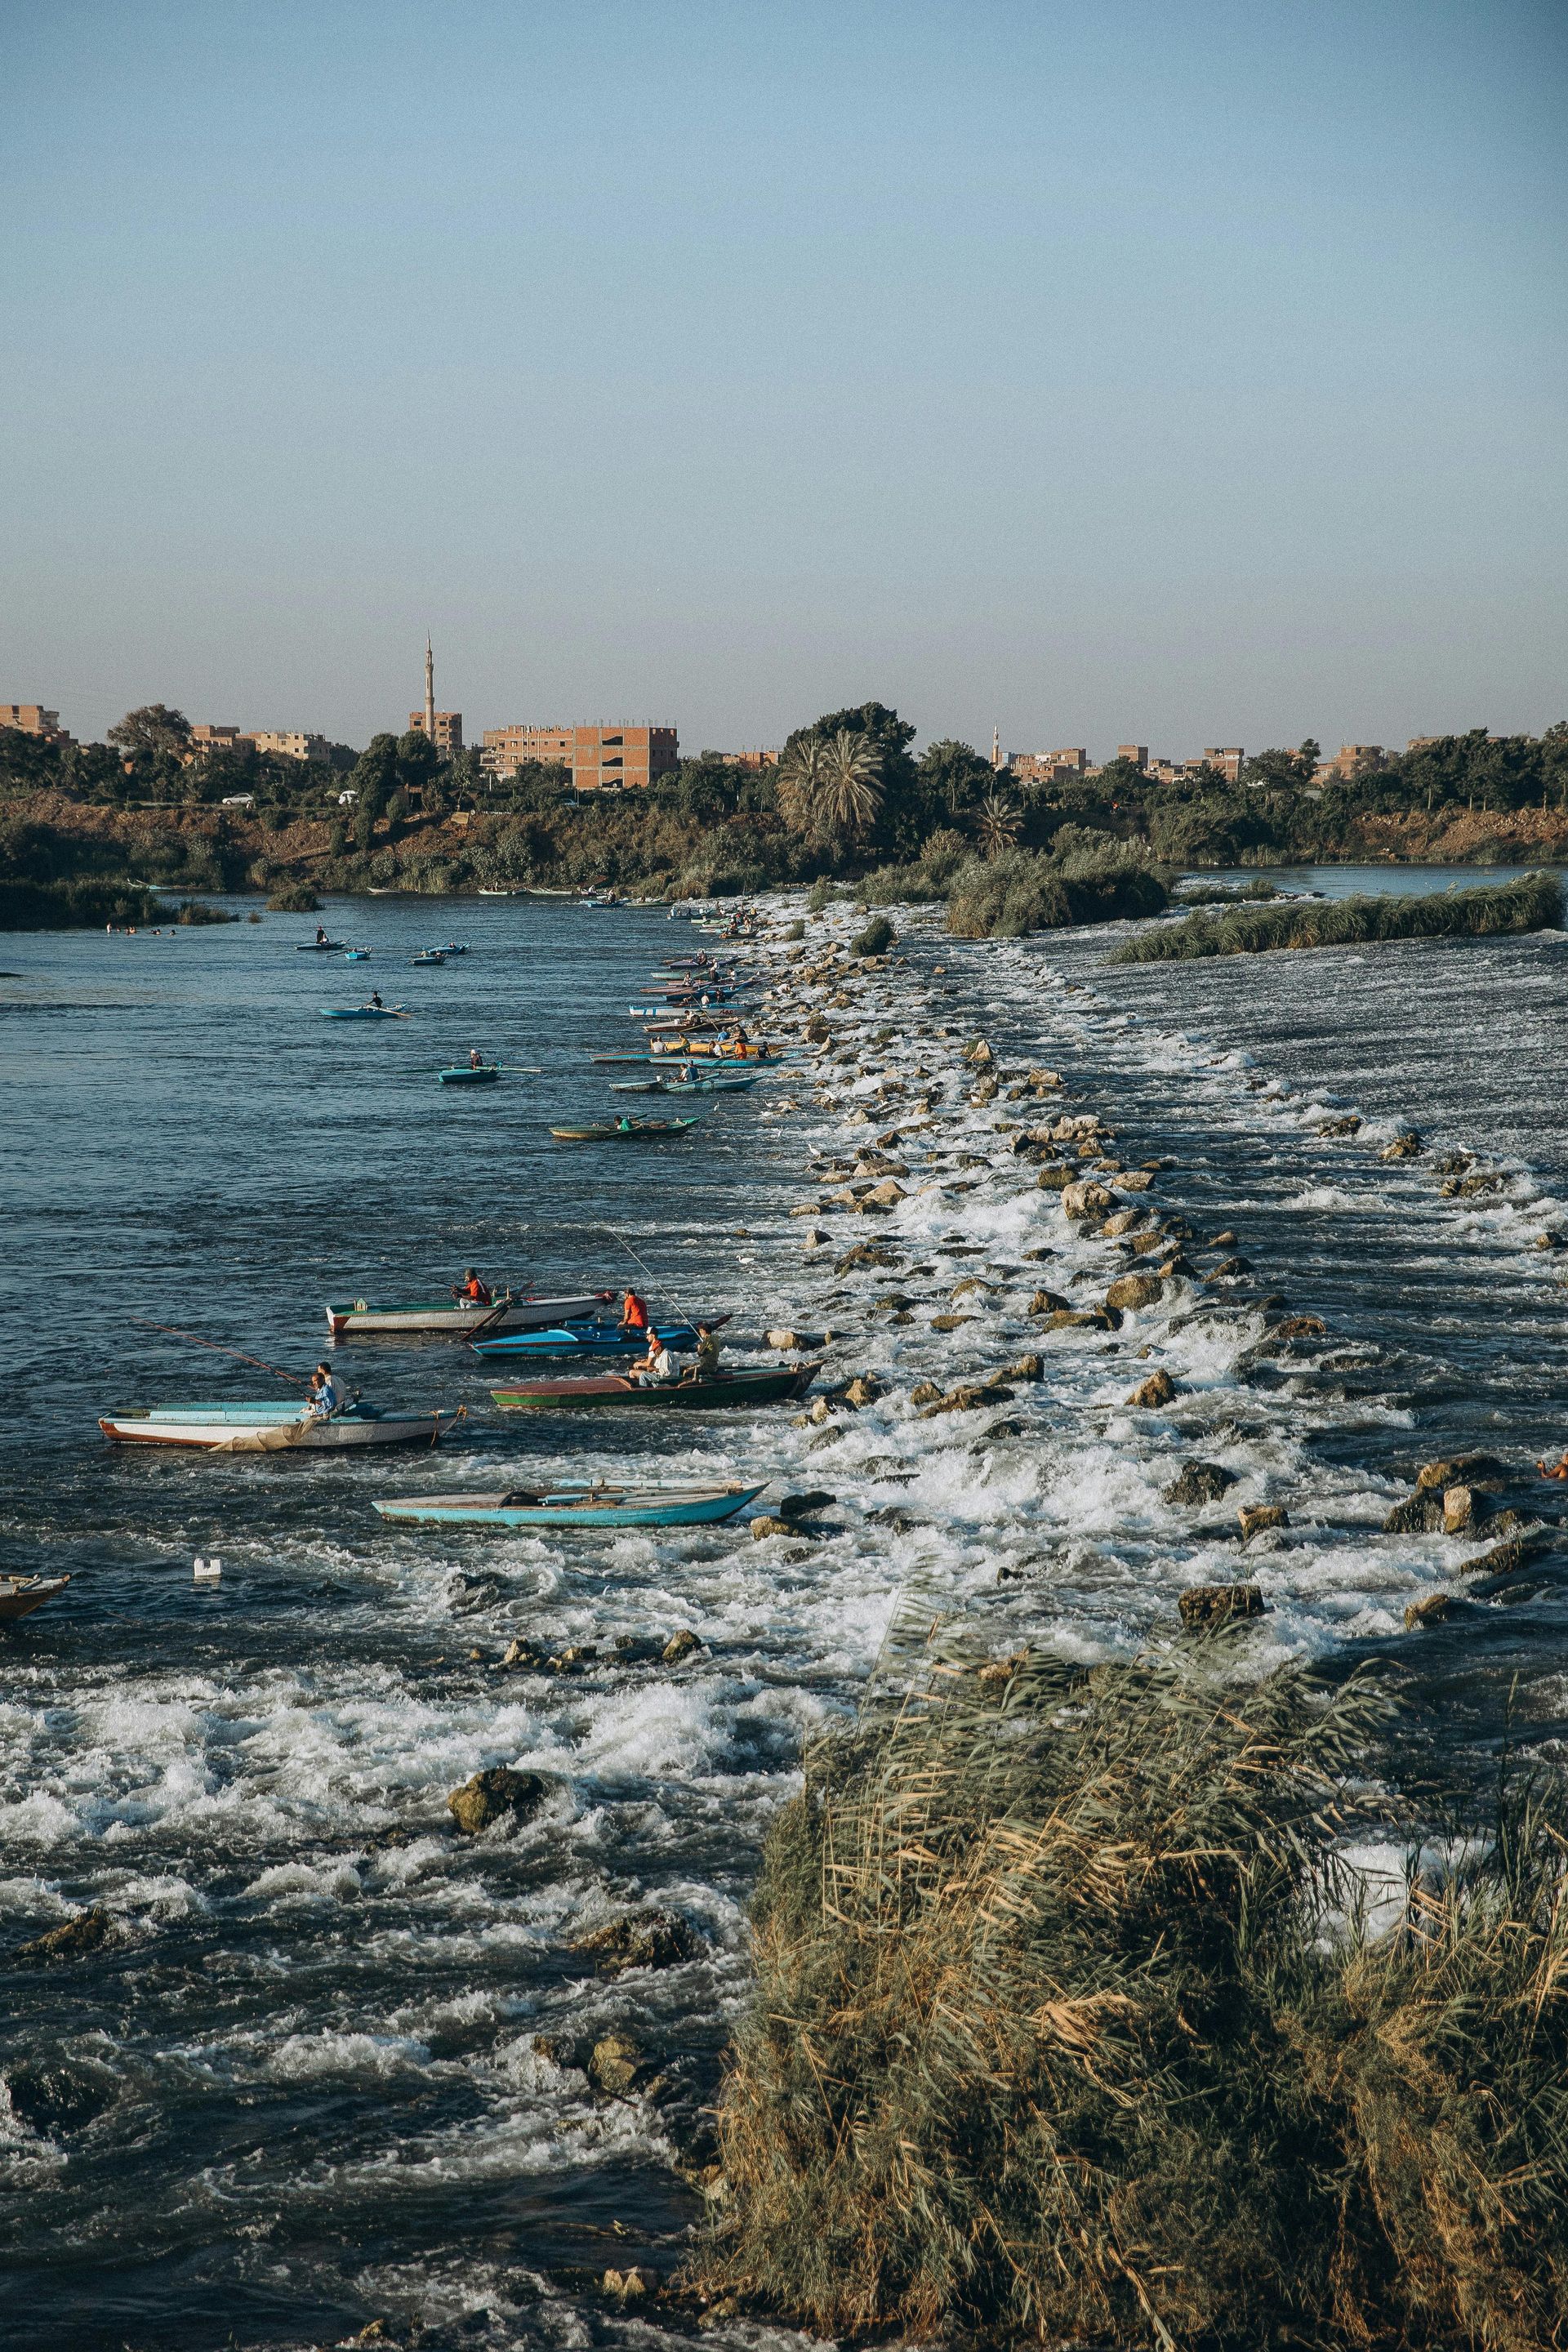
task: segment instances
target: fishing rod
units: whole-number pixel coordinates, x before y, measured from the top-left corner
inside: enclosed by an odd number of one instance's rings
[[[289,1373],[261,1360],[173,1327],[166,1327],[144,1318],[132,1316],[128,1319],[136,1324],[205,1348],[234,1357],[290,1384],[309,1388],[310,1380],[303,1376]]]
[[[599,1229],[610,1235],[639,1265],[653,1290],[657,1291],[660,1286],[658,1280],[647,1262],[623,1234],[601,1222]],[[683,1322],[690,1323],[694,1319],[672,1286],[670,1295]]]

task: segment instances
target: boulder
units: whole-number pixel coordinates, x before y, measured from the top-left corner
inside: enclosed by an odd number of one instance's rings
[[[1026,1083],[1038,1093],[1060,1088],[1064,1083],[1058,1073],[1047,1069],[1030,1069],[1026,1074]]]
[[[1062,1192],[1062,1207],[1067,1216],[1073,1221],[1084,1221],[1110,1213],[1117,1206],[1116,1196],[1104,1186],[1090,1179],[1081,1179],[1067,1184]]]
[[[1030,1353],[1023,1356],[1004,1370],[999,1377],[1005,1381],[1036,1382],[1043,1379],[1043,1360],[1038,1354]]]
[[[1383,1161],[1397,1161],[1418,1156],[1425,1150],[1425,1141],[1417,1130],[1405,1130],[1381,1150],[1378,1156]],[[1406,1612],[1406,1621],[1408,1624],[1410,1613]]]
[[[888,1177],[874,1187],[860,1202],[862,1212],[868,1208],[889,1210],[908,1197],[906,1191],[893,1177]]]
[[[860,1409],[874,1403],[882,1392],[879,1385],[872,1375],[860,1374],[854,1377],[847,1384],[843,1392],[843,1401],[853,1408]]]
[[[926,1381],[919,1383],[910,1392],[910,1403],[918,1407],[933,1403],[940,1399],[942,1392],[935,1383]]]
[[[114,1921],[107,1909],[94,1906],[16,1948],[11,1956],[14,1960],[32,1964],[48,1963],[81,1957],[100,1948],[115,1936]]]
[[[1196,1461],[1187,1465],[1173,1482],[1164,1491],[1163,1499],[1168,1503],[1179,1506],[1199,1506],[1221,1500],[1227,1490],[1237,1483],[1236,1475],[1217,1464]]]
[[[785,1352],[799,1352],[803,1345],[798,1336],[791,1328],[773,1328],[766,1331],[765,1338],[768,1346]]]
[[[514,1637],[503,1654],[500,1664],[503,1668],[528,1671],[542,1667],[546,1661],[546,1653],[521,1637]]]
[[[1440,1591],[1407,1604],[1404,1612],[1404,1623],[1406,1630],[1414,1631],[1443,1621],[1452,1613],[1457,1604],[1455,1596]]]
[[[703,1646],[700,1638],[689,1629],[681,1629],[674,1633],[664,1644],[659,1654],[661,1664],[671,1666],[678,1665]]]
[[[550,1670],[557,1674],[570,1675],[584,1673],[596,1662],[598,1654],[597,1646],[591,1644],[572,1644],[563,1648],[562,1652],[550,1657],[547,1662]]]
[[[1457,1485],[1444,1490],[1442,1498],[1443,1531],[1450,1536],[1472,1530],[1487,1516],[1488,1497],[1468,1485]]]
[[[1363,1122],[1359,1116],[1348,1115],[1316,1123],[1316,1132],[1322,1137],[1348,1137],[1359,1133]]]
[[[1433,1491],[1421,1493],[1393,1507],[1383,1524],[1383,1532],[1402,1535],[1430,1533],[1439,1530],[1443,1524],[1443,1506],[1438,1493]]]
[[[930,1328],[940,1333],[950,1333],[977,1318],[971,1315],[956,1314],[945,1314],[931,1318]]]
[[[1104,1221],[1101,1230],[1104,1238],[1119,1239],[1130,1234],[1143,1221],[1146,1212],[1136,1207],[1120,1211]]]
[[[978,1294],[987,1297],[994,1295],[997,1286],[988,1283],[978,1276],[970,1276],[963,1278],[953,1286],[950,1294],[950,1301],[955,1304],[963,1297]]]
[[[1482,1553],[1460,1562],[1458,1573],[1467,1575],[1505,1575],[1518,1570],[1540,1547],[1544,1538],[1542,1533],[1528,1533],[1515,1535]]]
[[[1047,1288],[1039,1288],[1032,1295],[1026,1312],[1032,1317],[1073,1311],[1066,1297]]]
[[[1154,1171],[1144,1169],[1131,1171],[1121,1171],[1117,1181],[1121,1190],[1135,1192],[1147,1191],[1152,1186]]]
[[[1194,1586],[1180,1593],[1178,1604],[1182,1625],[1189,1630],[1215,1630],[1235,1621],[1258,1617],[1265,1612],[1261,1589],[1254,1583],[1216,1583]]]
[[[835,1262],[835,1274],[840,1276],[862,1266],[890,1268],[903,1264],[902,1254],[888,1244],[868,1241],[855,1244]]]
[[[1175,1387],[1168,1372],[1161,1367],[1148,1377],[1124,1400],[1129,1406],[1148,1410],[1156,1410],[1169,1403],[1175,1394]]]
[[[994,1381],[960,1385],[925,1408],[921,1417],[926,1419],[951,1413],[965,1412],[1013,1401],[1015,1391],[1003,1382]]]
[[[1038,1189],[1063,1193],[1075,1181],[1072,1170],[1066,1165],[1051,1164],[1041,1168],[1037,1181]]]
[[[994,1058],[992,1049],[984,1038],[977,1038],[965,1052],[963,1057],[965,1063],[977,1067],[988,1068],[993,1065]]]
[[[650,2071],[650,2061],[634,2037],[620,2032],[611,2032],[594,2044],[585,2070],[595,2087],[611,2095],[628,2096]]]
[[[468,1835],[479,1835],[499,1822],[524,1822],[532,1818],[551,1791],[552,1783],[541,1774],[499,1767],[479,1772],[461,1787],[448,1793],[447,1805],[459,1831]]]
[[[1322,1318],[1312,1315],[1298,1315],[1285,1318],[1272,1327],[1276,1337],[1289,1339],[1326,1336],[1327,1328]]]
[[[1237,1516],[1244,1541],[1249,1540],[1254,1535],[1268,1529],[1283,1528],[1289,1525],[1288,1511],[1280,1505],[1239,1506]]]
[[[792,1521],[805,1518],[832,1507],[838,1498],[827,1490],[807,1490],[802,1493],[785,1495],[777,1506],[779,1516]]]
[[[1163,1283],[1157,1276],[1144,1273],[1130,1273],[1113,1281],[1106,1291],[1104,1304],[1108,1308],[1122,1311],[1137,1311],[1158,1301],[1163,1295]]]
[[[1480,1452],[1431,1462],[1422,1465],[1417,1473],[1416,1485],[1418,1492],[1433,1489],[1444,1490],[1454,1486],[1506,1482],[1510,1475],[1507,1466],[1496,1457]]]
[[[1207,1278],[1211,1280],[1226,1280],[1239,1277],[1251,1271],[1250,1262],[1238,1255],[1226,1258],[1213,1266]]]
[[[657,1907],[623,1916],[573,1944],[573,1951],[592,1958],[600,1974],[616,1975],[635,1968],[665,1969],[698,1957],[704,1948],[703,1941],[680,1916]]]

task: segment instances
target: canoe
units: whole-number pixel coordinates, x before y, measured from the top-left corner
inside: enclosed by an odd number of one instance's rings
[[[479,1339],[471,1343],[473,1351],[483,1356],[598,1354],[637,1354],[647,1349],[648,1334],[625,1331],[616,1322],[568,1322],[553,1328],[510,1336]],[[658,1333],[667,1348],[678,1352],[691,1352],[697,1346],[696,1320],[657,1323]],[[715,1329],[731,1320],[727,1314],[700,1318]]]
[[[331,952],[342,950],[344,946],[344,942],[330,940],[325,940],[296,944],[296,952]]]
[[[407,1018],[409,1014],[407,1009],[403,1007],[395,1008],[362,1006],[346,1008],[321,1008],[322,1016],[336,1019],[377,1021]]]
[[[469,950],[466,943],[447,942],[431,951],[447,957],[466,955]]]
[[[334,1339],[347,1335],[432,1333],[461,1339],[471,1338],[485,1325],[493,1332],[549,1328],[587,1319],[617,1294],[605,1288],[593,1293],[544,1298],[527,1294],[499,1297],[492,1306],[451,1300],[381,1306],[360,1299],[326,1305],[328,1330]]]
[[[711,1036],[684,1034],[671,1038],[661,1033],[649,1039],[650,1055],[660,1057],[674,1055],[678,1058],[707,1057],[724,1060],[762,1060],[774,1057],[775,1049],[763,1042],[750,1042],[737,1045]]]
[[[629,1118],[623,1122],[597,1123],[574,1127],[552,1127],[549,1131],[555,1139],[574,1141],[626,1140],[669,1136],[679,1133],[700,1123],[700,1116],[695,1114],[689,1117],[666,1119]]]
[[[444,953],[436,951],[424,951],[414,954],[409,960],[411,966],[423,967],[444,966],[447,960]]]
[[[779,1368],[769,1367],[720,1373],[700,1380],[688,1376],[677,1382],[642,1386],[625,1377],[609,1374],[540,1381],[490,1391],[493,1402],[503,1412],[524,1411],[626,1409],[718,1410],[792,1400],[806,1394],[821,1367],[820,1361]]]
[[[607,1483],[521,1487],[496,1492],[402,1497],[375,1501],[374,1509],[387,1519],[418,1524],[571,1528],[671,1527],[718,1523],[732,1517],[763,1491],[762,1485],[621,1485]]]
[[[18,1622],[64,1590],[71,1580],[69,1574],[51,1578],[38,1575],[22,1576],[0,1575],[0,1624]]]
[[[345,950],[344,961],[355,962],[370,960],[371,952],[368,949],[352,949]]]
[[[744,1090],[757,1084],[757,1076],[739,1076],[723,1077],[716,1076],[683,1080],[663,1076],[634,1081],[611,1082],[610,1091],[665,1094],[710,1093]]]
[[[498,1080],[500,1074],[500,1066],[487,1064],[477,1067],[466,1065],[444,1068],[437,1073],[438,1082],[444,1085],[492,1083]]]
[[[100,1418],[103,1435],[119,1444],[174,1446],[238,1454],[260,1454],[299,1450],[332,1451],[393,1444],[435,1444],[455,1425],[458,1416],[436,1410],[425,1412],[386,1412],[363,1404],[353,1404],[326,1421],[305,1422],[299,1402],[220,1402],[132,1409]]]

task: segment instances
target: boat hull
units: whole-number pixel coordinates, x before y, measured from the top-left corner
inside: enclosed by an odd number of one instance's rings
[[[58,1577],[0,1578],[0,1624],[18,1622],[63,1591],[71,1580],[68,1574]]]
[[[502,1496],[405,1497],[375,1502],[375,1509],[390,1521],[422,1525],[613,1528],[629,1527],[675,1527],[717,1524],[732,1517],[763,1491],[760,1486],[677,1489],[595,1489],[542,1491],[531,1500]]]
[[[290,1412],[247,1413],[216,1406],[153,1410],[101,1417],[99,1427],[112,1443],[249,1454],[343,1451],[380,1445],[437,1443],[455,1424],[455,1414],[352,1412],[326,1421],[307,1423]]]
[[[482,1356],[595,1354],[633,1355],[644,1352],[648,1343],[648,1333],[625,1333],[616,1326],[566,1326],[514,1336],[479,1339],[472,1343],[473,1351]],[[694,1350],[698,1337],[695,1322],[658,1325],[658,1335],[666,1348],[680,1353]],[[715,1329],[730,1318],[726,1315],[701,1318]]]
[[[494,1332],[543,1328],[590,1318],[615,1294],[602,1291],[552,1298],[524,1297],[492,1307],[438,1302],[377,1307],[357,1302],[329,1303],[325,1310],[331,1337],[406,1333],[431,1333],[456,1338],[468,1338],[485,1324]]]
[[[623,1377],[606,1376],[547,1381],[490,1391],[493,1402],[503,1412],[623,1410],[707,1411],[734,1409],[795,1399],[807,1392],[821,1367],[819,1362],[795,1367],[734,1373],[702,1381],[687,1381],[655,1386],[640,1386]]]
[[[479,1068],[458,1066],[437,1072],[438,1081],[443,1085],[479,1085],[498,1082],[500,1073],[496,1066],[486,1066]]]

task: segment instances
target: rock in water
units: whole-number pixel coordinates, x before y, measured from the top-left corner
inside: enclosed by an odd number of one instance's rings
[[[647,2054],[633,2036],[614,2031],[601,2038],[593,2047],[585,2071],[597,2088],[612,2095],[629,2095],[650,2070]]]
[[[540,1774],[500,1767],[481,1771],[448,1795],[447,1804],[459,1830],[468,1835],[478,1835],[503,1819],[522,1823],[532,1817],[550,1792],[551,1783]]]
[[[668,1665],[677,1665],[702,1647],[701,1640],[690,1629],[680,1629],[671,1635],[660,1652],[661,1662]]]
[[[704,1948],[701,1937],[678,1915],[660,1909],[651,1908],[621,1916],[574,1943],[572,1949],[593,1958],[601,1974],[616,1975],[634,1968],[664,1969],[697,1958]]]
[[[1407,1604],[1404,1612],[1404,1623],[1406,1630],[1412,1631],[1445,1621],[1453,1612],[1456,1605],[1455,1596],[1440,1591]]]
[[[1383,1525],[1383,1532],[1407,1535],[1438,1531],[1443,1526],[1443,1507],[1438,1492],[1420,1492],[1392,1508]]]
[[[1199,1461],[1188,1465],[1164,1492],[1163,1500],[1173,1505],[1196,1506],[1218,1501],[1237,1481],[1236,1475],[1216,1464]]]
[[[1163,1296],[1163,1285],[1157,1275],[1136,1273],[1121,1276],[1110,1284],[1105,1295],[1104,1305],[1111,1310],[1135,1311],[1157,1302]]]
[[[1419,1469],[1416,1481],[1417,1492],[1432,1489],[1443,1490],[1454,1486],[1505,1482],[1510,1476],[1507,1465],[1496,1457],[1478,1453],[1427,1463]]]
[[[1261,1615],[1265,1609],[1260,1587],[1248,1583],[1195,1585],[1181,1593],[1178,1605],[1182,1624],[1190,1630],[1213,1630],[1232,1622]]]
[[[1154,1371],[1130,1394],[1125,1402],[1129,1406],[1149,1410],[1158,1409],[1169,1403],[1175,1394],[1175,1387],[1168,1372],[1162,1368]]]
[[[15,1960],[30,1963],[47,1963],[84,1956],[100,1948],[113,1937],[114,1924],[110,1914],[101,1906],[93,1906],[17,1948],[12,1956]]]
[[[1104,1186],[1091,1180],[1084,1179],[1066,1184],[1061,1196],[1064,1213],[1072,1221],[1081,1222],[1113,1212],[1118,1205],[1115,1195]]]
[[[1244,1541],[1262,1531],[1286,1528],[1289,1524],[1288,1513],[1283,1507],[1276,1505],[1240,1506],[1237,1516]]]

